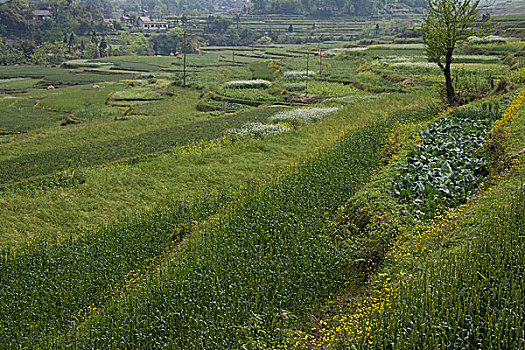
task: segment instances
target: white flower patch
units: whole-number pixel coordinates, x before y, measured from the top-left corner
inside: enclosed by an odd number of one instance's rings
[[[286,90],[291,91],[300,91],[305,89],[306,87],[306,83],[290,83],[292,84],[287,84],[284,86]]]
[[[393,63],[392,66],[402,67],[413,68],[417,69],[418,68],[439,68],[437,64],[436,63],[428,62],[399,62],[397,63]]]
[[[379,61],[382,62],[388,63],[399,62],[406,62],[411,60],[413,58],[409,57],[391,56],[385,56],[387,57],[380,58]]]
[[[231,88],[235,89],[236,88],[240,89],[245,88],[268,88],[272,85],[270,81],[259,79],[257,80],[244,80],[230,81],[225,83],[224,86],[226,88]]]
[[[262,137],[272,135],[276,135],[287,131],[291,128],[278,124],[264,124],[257,122],[252,122],[244,124],[241,128],[235,129],[229,129],[225,132],[230,135],[234,137],[241,137],[239,138],[248,137]]]
[[[486,37],[480,37],[472,36],[468,38],[468,41],[472,43],[504,43],[508,41],[509,40],[515,40],[518,38],[504,38],[500,36],[494,35],[490,35]]]
[[[348,48],[344,49],[344,50],[349,51],[364,51],[368,49],[368,47],[352,47]]]
[[[323,55],[332,56],[334,56],[340,54],[340,53],[345,51],[349,49],[343,48],[334,48],[332,49],[328,49],[330,50],[323,51]]]
[[[311,107],[307,108],[300,108],[292,109],[276,113],[276,114],[270,117],[270,120],[274,122],[296,122],[303,125],[306,125],[321,119],[325,117],[328,114],[336,111],[341,107]]]
[[[310,77],[314,76],[317,73],[313,71],[288,71],[283,73],[283,77],[286,79],[291,80],[299,80],[306,79],[307,76]]]
[[[97,61],[95,62],[91,62],[87,59],[78,59],[76,60],[71,60],[64,62],[63,61],[63,65],[70,66],[74,66],[90,68],[99,68],[103,66],[110,66],[114,65],[113,63],[109,62],[101,62]]]
[[[474,66],[475,67],[470,67],[464,64],[455,64],[453,63],[451,70],[454,74],[459,73],[457,74],[466,73],[487,74],[494,74],[495,69],[487,68],[482,68]]]
[[[454,55],[453,63],[494,63],[499,63],[500,61],[499,57],[497,56],[483,55],[456,55],[455,57]]]
[[[389,50],[387,49],[398,50],[406,50],[421,49],[425,48],[423,44],[379,44],[377,45],[369,45],[370,50],[371,49],[384,49]]]

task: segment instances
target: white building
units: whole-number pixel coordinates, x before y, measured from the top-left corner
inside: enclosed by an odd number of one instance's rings
[[[154,21],[150,20],[150,18],[145,16],[141,16],[138,21],[139,27],[143,29],[162,30],[168,30],[168,25],[166,21]]]

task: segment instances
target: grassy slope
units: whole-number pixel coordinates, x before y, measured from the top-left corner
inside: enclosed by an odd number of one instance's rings
[[[334,229],[348,241],[350,259],[359,262],[356,267],[361,267],[365,275],[369,275],[371,266],[383,261],[378,273],[373,274],[369,284],[364,288],[358,283],[351,283],[348,290],[334,298],[333,303],[314,316],[320,318],[320,322],[314,322],[315,331],[304,333],[294,331],[297,337],[289,338],[284,347],[291,348],[325,349],[329,348],[348,349],[363,342],[363,335],[367,336],[364,343],[371,341],[371,348],[385,348],[387,343],[394,341],[398,349],[414,338],[420,341],[410,348],[424,348],[425,338],[422,333],[412,332],[413,323],[427,316],[428,301],[435,301],[431,306],[437,313],[453,308],[452,303],[442,308],[436,306],[443,297],[418,300],[424,288],[413,293],[410,280],[402,293],[394,293],[394,298],[403,299],[393,310],[383,312],[389,303],[376,302],[390,296],[411,273],[416,274],[428,268],[426,257],[429,251],[437,251],[436,256],[454,256],[456,248],[460,250],[485,230],[485,226],[496,211],[506,215],[514,210],[506,204],[513,203],[523,183],[525,173],[522,168],[519,175],[502,182],[485,192],[485,196],[425,224],[415,223],[411,207],[401,202],[392,194],[392,183],[414,142],[412,135],[429,126],[400,123],[399,127],[394,128],[384,153],[388,161],[392,153],[394,161],[382,169],[355,196],[351,197],[335,218]],[[525,134],[523,126],[525,115],[522,108],[520,117],[512,124],[507,158],[515,156],[523,144]],[[434,282],[424,282],[430,278],[427,274],[415,283],[421,287],[425,283],[435,284],[446,269],[439,269],[439,265],[446,261],[436,261],[440,273],[433,274]],[[402,318],[404,323],[397,330],[396,334],[390,333],[388,329],[394,329]],[[454,320],[448,319],[439,324],[433,324],[433,330],[446,323],[453,324]],[[459,268],[468,270],[468,261],[463,261]],[[413,308],[405,299],[409,299],[417,305]],[[410,314],[416,314],[415,310],[422,311],[412,318]],[[391,244],[391,239],[397,236],[395,244]],[[454,295],[449,291],[442,295]],[[377,334],[382,335],[376,343]],[[418,329],[427,326],[422,323]],[[512,321],[521,322],[517,317]],[[441,330],[446,335],[446,327]]]
[[[175,96],[155,103],[159,110],[158,114],[120,122],[110,121],[99,121],[59,128],[54,126],[37,130],[34,132],[11,139],[10,142],[2,144],[3,151],[0,159],[14,158],[26,154],[31,154],[54,149],[71,147],[123,138],[191,121],[198,120],[204,116],[195,111],[198,95],[198,91],[190,90],[175,89]],[[149,107],[144,106],[146,112]]]
[[[259,177],[268,172],[291,163],[299,157],[309,153],[313,148],[327,146],[342,127],[348,126],[355,112],[360,118],[351,121],[358,125],[363,125],[374,119],[384,110],[384,106],[397,102],[393,109],[414,101],[414,95],[384,95],[375,100],[351,104],[337,114],[315,125],[300,130],[296,133],[283,135],[265,141],[251,140],[197,155],[189,154],[180,156],[162,155],[149,158],[133,166],[113,169],[92,169],[87,172],[87,180],[85,184],[33,193],[22,193],[0,197],[0,205],[9,207],[6,220],[14,218],[9,224],[10,230],[5,245],[11,245],[16,241],[23,242],[33,237],[25,233],[38,229],[37,236],[53,235],[59,231],[75,230],[80,216],[86,223],[111,221],[122,216],[165,204],[180,198],[193,198],[195,195],[228,188],[234,188],[246,182],[247,177]],[[514,180],[513,185],[502,185],[497,187],[494,195],[489,197],[497,205],[501,200],[512,199],[509,195],[523,182],[522,177]],[[479,228],[480,222],[476,219],[492,213],[492,207],[487,205],[484,210],[470,212],[470,220],[464,223],[473,232],[472,227]],[[520,138],[511,143],[511,148],[515,153],[521,150],[523,137],[523,117],[516,132]],[[424,105],[430,98],[427,94],[419,93],[420,100]],[[32,217],[36,211],[38,218]]]
[[[350,305],[352,317],[342,313],[346,321],[321,331],[336,343],[319,341],[326,347],[341,349],[357,348],[362,349],[382,349],[386,347],[397,349],[434,349],[442,346],[446,348],[477,348],[476,344],[482,344],[484,348],[523,348],[523,342],[523,259],[523,213],[525,172],[521,155],[521,166],[504,176],[498,175],[491,181],[496,181],[491,187],[487,187],[465,205],[451,211],[438,220],[429,223],[428,229],[419,229],[413,225],[402,226],[403,216],[396,217],[396,224],[403,235],[387,258],[387,262],[378,273],[370,291],[369,303]],[[517,156],[525,138],[525,111],[522,106],[519,116],[511,126],[506,159]],[[384,175],[387,179],[393,175],[390,167],[380,173],[377,182],[384,192]],[[372,186],[365,195],[364,203],[375,200],[376,189]],[[396,208],[387,197],[386,208]],[[380,303],[374,304],[373,299],[379,297]]]
[[[73,344],[78,348],[113,347],[124,341],[132,347],[207,348],[234,348],[240,344],[256,344],[280,336],[282,325],[295,321],[285,319],[289,311],[298,317],[298,322],[307,322],[306,313],[319,301],[326,299],[330,290],[337,289],[352,271],[346,268],[345,252],[334,245],[333,237],[325,234],[326,217],[331,215],[345,197],[359,188],[376,166],[383,138],[394,119],[407,115],[401,113],[350,133],[328,150],[314,156],[291,172],[259,187],[252,188],[229,210],[210,222],[203,231],[192,235],[173,256],[159,275],[154,276],[123,298],[118,298],[104,310],[57,341],[58,346]],[[427,118],[428,113],[411,113],[412,119]]]
[[[413,261],[413,276],[395,292],[389,300],[387,312],[380,311],[369,334],[371,343],[358,345],[359,349],[382,349],[387,343],[393,343],[394,349],[434,349],[440,346],[451,348],[506,348],[521,349],[525,345],[523,337],[524,326],[523,307],[523,263],[524,249],[522,232],[525,228],[523,213],[525,197],[525,173],[522,168],[519,173],[493,187],[476,205],[466,209],[447,232],[448,238],[442,247],[434,247],[437,251],[422,261]],[[339,345],[335,348],[348,349],[350,344]]]
[[[0,107],[2,110],[0,117],[0,130],[22,131],[26,132],[35,129],[48,127],[53,124],[54,128],[61,121],[65,119],[66,113],[62,113],[36,109],[34,107],[36,100],[40,99],[42,95],[38,93],[30,93],[23,96],[19,96],[3,99],[0,97]],[[26,135],[19,135],[18,138],[24,138]],[[3,139],[0,144],[6,143]],[[0,158],[4,155],[3,151]]]
[[[107,81],[115,81],[134,78],[137,75],[129,74],[103,74],[89,73],[77,74],[71,73],[69,69],[39,66],[35,65],[29,66],[21,65],[23,66],[15,66],[3,67],[0,73],[0,78],[32,77],[44,80],[48,84],[61,84],[65,82],[73,84],[88,83]]]
[[[381,95],[374,99],[360,101],[347,105],[344,109],[320,122],[293,133],[289,133],[266,140],[251,140],[209,152],[204,155],[162,155],[140,163],[130,168],[112,170],[96,169],[89,171],[86,183],[68,188],[59,188],[37,193],[5,195],[0,198],[3,209],[0,215],[3,229],[1,242],[3,246],[20,244],[34,237],[54,235],[58,232],[72,232],[79,227],[110,222],[117,218],[182,199],[190,199],[202,193],[237,187],[245,183],[248,176],[257,178],[290,164],[309,153],[314,149],[328,146],[342,129],[364,125],[386,113],[385,106],[389,106],[391,111],[417,105],[424,106],[433,100],[429,93],[420,93],[416,100],[413,95],[403,94]]]

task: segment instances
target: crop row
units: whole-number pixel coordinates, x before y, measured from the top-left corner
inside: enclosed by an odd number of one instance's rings
[[[5,103],[0,104],[0,129],[14,130],[19,131],[26,131],[58,123],[59,121],[64,119],[67,113],[60,113],[34,108],[34,98],[22,98],[18,97],[16,98],[8,99],[1,101]]]
[[[43,337],[59,334],[72,324],[83,320],[110,298],[123,293],[160,263],[162,257],[198,223],[219,210],[224,204],[233,198],[229,195],[219,195],[211,198],[200,198],[191,204],[183,203],[140,216],[121,224],[86,231],[76,239],[60,236],[54,241],[42,241],[30,243],[26,247],[0,251],[0,348],[16,348],[20,345],[34,348]]]
[[[182,207],[128,223],[86,233],[75,240],[66,239],[59,237],[57,242],[41,242],[30,244],[22,249],[2,252],[1,271],[0,314],[2,322],[2,346],[7,347],[21,345],[35,347],[42,338],[53,338],[73,323],[81,321],[99,307],[107,296],[112,297],[128,285],[132,285],[151,260],[167,249],[175,236],[181,231],[190,220],[200,220],[200,213]]]
[[[159,276],[153,277],[82,324],[55,340],[48,338],[47,346],[86,348],[111,348],[123,346],[133,348],[231,348],[266,343],[273,339],[278,341],[283,335],[281,330],[291,323],[305,323],[312,306],[327,299],[332,292],[340,288],[352,273],[343,251],[338,248],[338,243],[325,229],[326,222],[340,204],[363,184],[377,166],[382,140],[395,118],[391,117],[381,122],[350,133],[331,149],[303,163],[296,171],[275,179],[265,185],[248,189],[243,199],[184,244],[160,272]]]
[[[225,116],[209,120],[196,122],[180,126],[152,131],[128,138],[102,142],[64,149],[53,149],[6,160],[0,162],[0,184],[18,181],[32,177],[51,174],[70,168],[78,168],[111,162],[144,154],[152,153],[206,139],[214,139],[225,135],[227,129],[240,127],[247,122],[266,122],[270,116],[279,109],[267,108]]]
[[[251,89],[268,88],[272,85],[271,82],[264,80],[260,79],[258,80],[242,80],[230,81],[223,84],[225,88],[234,89],[247,89],[247,88]]]
[[[413,127],[408,123],[400,123],[393,131],[387,142],[389,151],[398,154],[391,146],[399,142],[404,147],[411,147],[413,141],[420,146],[407,158],[413,162],[406,164],[396,162],[377,175],[369,185],[342,208],[342,214],[337,216],[336,234],[345,238],[351,255],[358,253],[355,260],[366,267],[381,262],[387,266],[372,284],[370,295],[362,302],[350,306],[350,314],[342,310],[322,321],[314,336],[304,333],[297,337],[293,348],[323,348],[340,340],[338,348],[420,348],[424,349],[447,348],[463,348],[468,344],[488,344],[488,341],[474,341],[476,337],[488,339],[483,333],[482,318],[469,318],[479,305],[471,305],[466,319],[458,320],[456,311],[464,306],[461,301],[450,315],[446,310],[452,310],[455,302],[463,298],[454,299],[461,290],[445,293],[436,292],[433,288],[440,284],[443,276],[450,276],[463,284],[463,274],[450,274],[451,268],[441,269],[441,264],[458,256],[458,250],[445,253],[446,257],[436,256],[429,265],[434,265],[434,261],[438,260],[439,272],[430,276],[425,272],[419,290],[413,292],[408,273],[414,271],[414,262],[418,265],[416,272],[421,270],[418,262],[443,244],[442,240],[451,235],[451,228],[462,237],[467,236],[466,232],[454,229],[466,223],[457,217],[469,217],[466,229],[476,236],[484,229],[484,218],[477,218],[470,212],[479,201],[473,200],[464,205],[457,206],[459,201],[443,201],[432,220],[413,220],[425,203],[419,199],[406,204],[391,196],[392,182],[400,177],[398,169],[417,166],[418,183],[408,183],[415,188],[422,186],[426,189],[437,185],[445,193],[454,191],[456,185],[463,186],[457,174],[471,173],[473,189],[482,177],[481,172],[475,175],[469,157],[482,158],[475,150],[480,151],[481,141],[491,123],[500,114],[468,107],[456,111],[432,123],[429,128],[416,135],[410,144],[402,135]],[[522,102],[521,94],[516,94],[508,104],[504,114],[507,118],[498,119],[493,125],[493,131],[497,125],[508,125]],[[501,334],[507,334],[505,328],[522,321],[520,317],[506,319],[502,317],[492,326]],[[514,158],[512,166],[498,177],[502,178],[519,169],[520,161]],[[449,166],[428,168],[437,162],[443,164],[457,162],[450,171]],[[390,309],[392,299],[402,302],[396,306],[392,316]],[[473,289],[467,300],[483,297]],[[489,348],[510,348],[507,342]],[[432,304],[434,315],[427,313],[428,303]],[[417,300],[414,305],[407,301],[418,299],[422,294],[425,300]],[[509,304],[510,313],[521,310]],[[401,327],[397,319],[401,314],[404,319]],[[501,197],[503,193],[493,194],[494,198]],[[512,198],[515,191],[507,189]],[[441,308],[441,300],[448,305]],[[472,256],[460,252],[459,256]],[[508,102],[509,94],[502,102]],[[366,249],[355,249],[361,245]]]
[[[524,291],[525,242],[523,234],[525,230],[525,187],[520,186],[513,195],[509,196],[510,201],[495,208],[491,208],[491,215],[480,216],[474,230],[466,226],[460,227],[477,236],[459,248],[443,253],[422,265],[420,271],[406,283],[402,283],[387,303],[381,303],[384,309],[376,313],[376,318],[368,329],[368,340],[360,342],[358,349],[408,348],[412,349],[463,348],[508,349],[523,349],[525,345],[525,295]]]
[[[124,79],[131,79],[136,76],[132,74],[100,74],[90,73],[70,72],[70,70],[61,68],[53,67],[31,66],[13,66],[9,67],[3,67],[0,73],[0,78],[29,77],[42,79],[41,78],[45,77],[44,80],[50,83],[58,83],[62,84],[66,83],[74,84],[99,82],[104,81],[118,81]]]
[[[242,100],[263,101],[283,101],[282,97],[278,95],[274,95],[270,94],[267,90],[256,88],[257,89],[247,88],[240,89],[236,88],[232,89],[233,88],[221,88],[216,91],[219,95],[228,97]]]

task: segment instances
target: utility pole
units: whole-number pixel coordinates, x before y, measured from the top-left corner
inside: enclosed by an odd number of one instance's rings
[[[320,42],[318,45],[319,67],[319,76],[323,75],[322,74],[322,54],[320,46]]]
[[[305,95],[308,95],[308,87],[309,69],[309,53],[307,53],[306,58],[306,82],[305,91]]]
[[[183,49],[183,86],[185,89],[186,85],[186,60],[187,42],[187,34],[188,33],[184,32]]]

